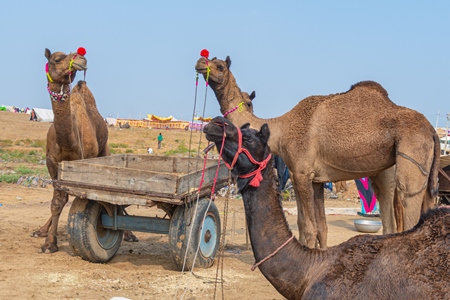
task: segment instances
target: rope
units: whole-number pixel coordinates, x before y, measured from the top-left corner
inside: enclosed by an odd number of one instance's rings
[[[204,181],[204,175],[206,167],[207,155],[205,155],[204,163],[202,172],[202,176],[199,185],[198,189],[196,205],[194,211],[194,220],[187,216],[188,211],[193,211],[189,209],[185,210],[185,221],[195,222],[195,217],[197,213],[200,192],[202,185]],[[194,107],[192,116],[191,120],[192,124],[194,121],[197,102],[198,86],[198,81],[199,75],[197,71],[196,76],[196,83],[194,101]],[[193,137],[193,128],[191,128],[189,143],[188,168],[187,173],[190,174],[190,156]],[[207,91],[209,75],[210,70],[207,66],[207,73],[205,94],[203,110],[202,115],[204,115],[206,108]],[[202,228],[208,211],[214,196],[214,194],[212,191],[210,201],[203,217],[202,222]],[[193,260],[193,264],[190,270],[192,275],[193,273],[194,266],[199,251],[200,245],[200,241],[199,243]],[[198,144],[197,155],[198,157],[200,153],[201,142],[202,136],[202,132],[200,132],[200,136]],[[183,273],[186,265],[187,253],[185,253],[181,273]],[[191,228],[188,238],[187,245],[190,245],[190,242],[192,234],[193,226]],[[218,169],[216,172],[216,176],[213,183],[212,190],[213,192],[217,181]],[[182,300],[186,292],[189,281],[188,281],[181,298]],[[190,190],[191,176],[188,181],[188,190]],[[197,159],[196,170],[198,170],[198,161]],[[220,168],[220,156],[219,159],[218,168]],[[189,204],[190,203],[185,203],[187,209]],[[202,230],[198,233],[201,234]]]
[[[254,271],[258,266],[272,257],[276,254],[285,246],[291,241],[294,239],[294,235],[292,235],[288,240],[279,247],[273,252],[269,255],[264,258],[264,259],[257,263],[255,262],[251,268],[252,271]]]
[[[223,282],[224,284],[223,275],[223,269],[224,255],[225,245],[226,231],[228,215],[228,205],[230,196],[231,176],[231,169],[229,169],[228,184],[228,188],[226,194],[224,206],[224,214],[223,227],[219,248],[218,258],[216,272],[216,279],[214,288],[214,292],[213,299],[215,299],[217,287],[217,281],[219,269],[220,267],[221,274],[220,281],[221,283],[222,299],[224,299],[224,289]]]

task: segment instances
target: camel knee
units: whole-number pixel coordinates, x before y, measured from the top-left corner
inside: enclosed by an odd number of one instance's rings
[[[66,203],[61,203],[57,202],[59,203],[52,203],[51,208],[51,212],[53,216],[59,216],[61,213]]]

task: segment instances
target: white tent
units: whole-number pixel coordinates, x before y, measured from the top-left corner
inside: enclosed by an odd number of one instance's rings
[[[111,126],[116,126],[117,122],[117,118],[108,117],[105,119],[108,125]]]
[[[42,122],[53,122],[54,116],[53,111],[50,109],[37,108],[33,108],[34,111],[36,115],[37,121]]]

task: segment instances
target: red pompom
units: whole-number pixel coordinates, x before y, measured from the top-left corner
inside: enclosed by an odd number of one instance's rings
[[[207,49],[203,49],[203,51],[202,49],[200,53],[201,57],[203,57],[208,58],[209,56],[209,51]]]
[[[86,53],[86,49],[83,47],[79,47],[77,50],[77,52],[79,55],[84,56]]]

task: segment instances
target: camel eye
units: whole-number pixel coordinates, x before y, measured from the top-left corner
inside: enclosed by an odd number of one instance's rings
[[[250,138],[244,137],[243,138],[243,139],[246,144],[251,144],[249,145],[254,144],[254,140]]]
[[[219,71],[223,71],[224,67],[223,69],[223,66],[219,65],[218,68]]]

